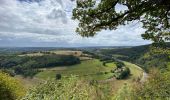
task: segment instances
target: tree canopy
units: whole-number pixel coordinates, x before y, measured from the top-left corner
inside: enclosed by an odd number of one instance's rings
[[[77,4],[76,8],[73,9],[73,19],[79,21],[79,25],[77,29],[76,30],[77,33],[84,37],[94,36],[96,33],[104,29],[105,30],[114,30],[118,28],[118,26],[123,25],[129,24],[129,22],[136,20],[143,23],[143,28],[147,30],[142,35],[143,39],[151,40],[155,42],[156,43],[158,43],[170,40],[170,0],[77,0]],[[120,11],[121,12],[116,11],[116,6],[119,6],[117,5],[122,5],[127,9]]]

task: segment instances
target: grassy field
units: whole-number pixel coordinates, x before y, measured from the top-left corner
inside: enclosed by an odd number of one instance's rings
[[[69,55],[73,55],[78,57],[81,59],[81,63],[76,65],[69,66],[65,66],[48,68],[43,68],[39,69],[43,72],[39,72],[33,79],[25,78],[27,79],[20,77],[15,77],[18,79],[27,87],[30,87],[37,84],[38,83],[48,79],[54,79],[57,73],[62,75],[62,79],[69,77],[72,75],[76,75],[78,77],[82,78],[86,80],[96,80],[98,81],[100,85],[101,91],[104,91],[105,94],[103,95],[115,95],[120,88],[125,84],[123,83],[131,84],[135,79],[139,79],[142,77],[143,71],[143,70],[136,65],[128,62],[124,62],[126,67],[129,67],[131,72],[131,74],[127,79],[121,80],[117,80],[113,77],[115,73],[111,73],[111,70],[113,70],[117,67],[116,66],[114,62],[108,63],[107,62],[104,67],[103,62],[97,59],[93,59],[88,55],[84,54],[80,51],[50,51],[50,53],[61,54]],[[42,53],[35,53],[31,54],[27,54],[26,56],[41,56],[44,54]]]
[[[42,79],[55,78],[56,73],[57,74],[61,74],[64,77],[69,77],[71,75],[77,75],[77,76],[92,80],[103,80],[108,79],[112,77],[113,77],[113,73],[111,73],[111,69],[112,70],[117,67],[116,66],[114,63],[115,62],[109,63],[107,63],[106,66],[103,66],[103,63],[96,59],[94,59],[90,60],[83,61],[79,64],[70,66],[64,66],[60,67],[46,68],[42,69],[41,68],[42,72],[38,73],[35,77]],[[142,74],[143,70],[139,68],[139,67],[134,64],[128,63],[129,62],[124,62],[126,66],[130,68],[131,72],[129,79],[133,79],[140,78]]]
[[[143,69],[142,69],[136,65],[128,62],[124,62],[127,67],[129,67],[130,71],[131,71],[131,75],[130,78],[132,79],[141,78],[143,74]]]
[[[113,76],[113,75],[110,71],[116,67],[113,61],[113,63],[108,63],[108,66],[103,66],[102,62],[100,62],[100,61],[96,59],[94,59],[90,60],[82,61],[81,64],[74,65],[72,66],[56,67],[53,68],[43,69],[43,71],[37,74],[36,77],[39,78],[45,79],[50,78],[55,78],[55,76],[57,73],[63,75],[61,76],[69,77],[71,75],[76,75],[80,77],[84,77],[89,79],[100,80],[109,78]]]
[[[41,69],[43,71],[39,73],[32,79],[26,78],[26,79],[19,76],[20,77],[15,77],[18,79],[28,88],[33,86],[40,82],[49,78],[55,78],[55,76],[57,73],[62,75],[62,77],[63,79],[69,77],[71,76],[69,75],[77,75],[77,76],[86,80],[97,80],[99,83],[100,91],[102,91],[104,96],[103,96],[105,99],[105,96],[110,95],[114,96],[118,91],[124,84],[125,83],[129,84],[133,83],[134,79],[141,78],[142,76],[143,70],[136,65],[128,62],[124,62],[126,66],[130,68],[131,74],[127,79],[121,80],[116,80],[113,76],[114,74],[109,71],[114,70],[112,69],[116,68],[116,64],[115,66],[114,62],[110,63],[107,63],[106,66],[103,66],[103,63],[97,59],[91,59],[93,60],[89,60],[81,61],[81,64],[79,64],[71,66],[66,66],[49,68],[45,68]]]

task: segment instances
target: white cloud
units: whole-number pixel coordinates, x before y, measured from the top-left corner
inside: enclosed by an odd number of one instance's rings
[[[84,46],[91,45],[89,46],[96,45],[113,45],[111,46],[118,45],[138,45],[148,43],[141,39],[140,35],[143,31],[140,24],[136,24],[136,25],[133,24],[123,27],[115,31],[103,31],[99,33],[99,34],[92,38],[83,38],[75,33],[75,29],[77,25],[76,21],[71,20],[72,10],[76,3],[69,0],[43,0],[40,2],[20,2],[17,0],[0,0],[0,46],[4,46],[5,43],[7,47],[8,46],[8,42],[12,43],[13,46],[17,46],[20,43],[22,43],[21,46],[30,45],[37,45],[36,43],[41,46],[44,46],[44,43],[48,44],[52,46],[60,45],[65,46]],[[30,41],[27,44],[26,41]]]

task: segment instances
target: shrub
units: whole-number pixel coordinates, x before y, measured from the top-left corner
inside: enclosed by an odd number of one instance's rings
[[[134,88],[133,91],[133,95],[132,95],[135,99],[136,100],[140,100],[138,99],[145,100],[169,100],[170,98],[170,74],[169,70],[168,73],[163,73],[156,69],[152,70],[151,69],[148,79],[144,83],[140,85],[139,83],[136,83],[133,88]]]
[[[96,96],[97,98],[96,92],[94,87],[85,81],[81,80],[74,76],[69,77],[71,78],[59,80],[58,81],[54,80],[49,80],[44,83],[43,83],[32,89],[28,92],[28,94],[21,100],[97,100]]]
[[[61,74],[56,74],[56,80],[60,80],[61,78]]]
[[[12,77],[16,76],[15,75],[14,71],[9,69],[2,69],[2,72],[6,73]]]
[[[25,92],[24,89],[18,81],[11,77],[7,74],[2,72],[0,72],[0,100],[15,100],[21,98],[23,95],[24,97]]]
[[[114,97],[113,100],[141,100],[139,99],[134,99],[132,96],[132,89],[130,85],[126,83],[124,83],[124,84],[118,91]]]
[[[117,63],[115,63],[117,67],[117,68],[121,68],[125,66],[126,65],[122,62],[118,61],[115,62]]]
[[[128,67],[124,67],[124,69],[122,68],[123,69],[119,72],[115,72],[115,75],[116,79],[123,79],[127,78],[130,74],[130,69]]]

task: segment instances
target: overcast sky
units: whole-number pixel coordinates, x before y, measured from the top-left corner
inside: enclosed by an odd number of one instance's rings
[[[72,10],[75,6],[76,4],[70,0],[0,0],[0,46],[25,47],[29,46],[30,47],[34,46],[47,47],[60,47],[83,46],[129,46],[142,45],[150,43],[151,42],[141,39],[141,35],[144,31],[145,30],[141,28],[141,24],[137,22],[133,22],[132,24],[125,26],[121,26],[116,30],[109,31],[104,31],[100,32],[95,36],[91,38],[83,38],[74,32],[78,22],[71,19],[72,14]],[[119,7],[118,5],[117,10],[123,9],[120,5]]]

